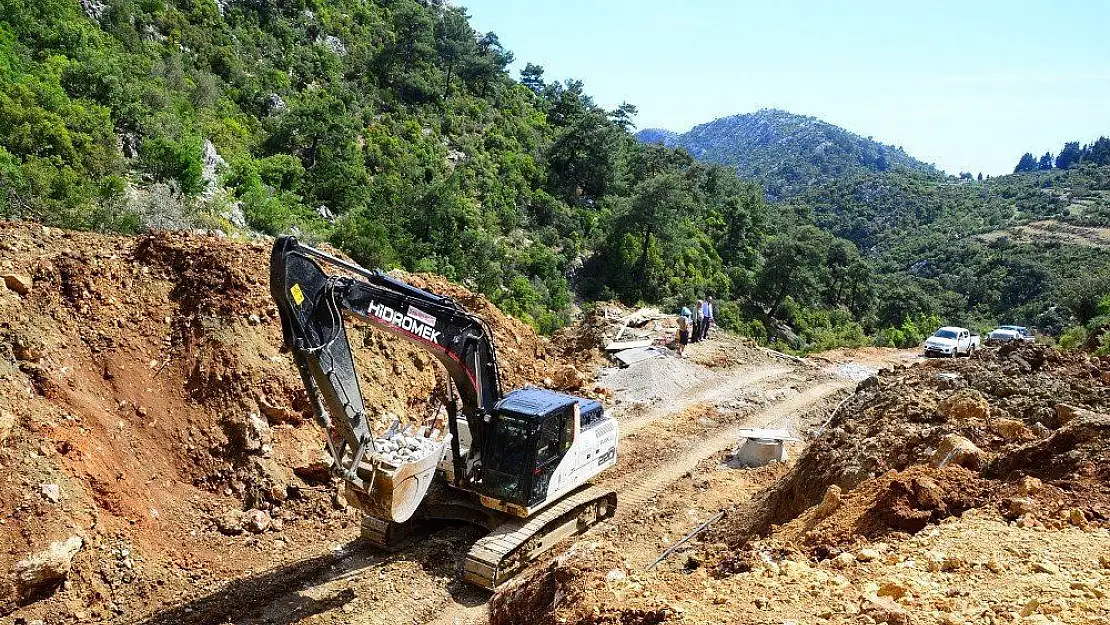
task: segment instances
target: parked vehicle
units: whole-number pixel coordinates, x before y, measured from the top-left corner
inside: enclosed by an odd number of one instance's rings
[[[945,357],[956,357],[962,355],[972,355],[980,346],[980,335],[965,328],[947,326],[941,328],[931,337],[924,342],[924,357],[940,356]]]
[[[1034,342],[1035,338],[1030,330],[1024,326],[1004,325],[995,329],[988,335],[988,339],[1002,343],[1018,340],[1025,342]]]

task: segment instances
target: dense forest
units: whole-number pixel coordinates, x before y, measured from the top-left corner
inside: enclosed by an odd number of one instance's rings
[[[948,178],[884,147],[875,152],[848,142],[833,152],[796,150],[788,200],[767,201],[775,177],[739,177],[734,166],[701,162],[680,148],[635,140],[635,106],[599,107],[577,80],[550,80],[540,65],[528,64],[517,78],[508,73],[514,57],[494,33],[475,33],[464,9],[441,2],[406,0],[0,0],[0,217],[74,228],[133,233],[149,227],[199,228],[241,235],[294,232],[311,241],[328,241],[366,265],[436,272],[488,294],[501,308],[548,332],[567,322],[574,306],[611,298],[676,307],[708,293],[719,299],[719,324],[800,351],[875,340],[908,345],[943,317],[978,324],[1013,320],[1042,324],[1056,332],[1098,318],[1101,308],[1065,294],[1110,292],[1095,284],[1107,264],[1097,248],[1016,241],[996,233],[1035,219],[1053,218],[1074,227],[1099,227],[1107,216],[1107,170],[1093,163],[982,181]],[[814,159],[827,152],[863,163],[831,169]]]

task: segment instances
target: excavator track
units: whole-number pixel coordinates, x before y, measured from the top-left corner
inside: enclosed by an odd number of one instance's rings
[[[464,580],[491,590],[510,578],[567,537],[583,533],[591,527],[615,515],[617,498],[614,490],[592,486],[585,487],[553,504],[535,516],[524,519],[514,519],[499,526],[474,544],[468,553],[464,571]]]

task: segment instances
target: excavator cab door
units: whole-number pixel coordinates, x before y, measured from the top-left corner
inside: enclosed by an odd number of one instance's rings
[[[550,414],[538,425],[536,439],[536,451],[530,491],[529,506],[541,504],[547,497],[551,481],[560,463],[573,442],[574,430],[573,414],[571,410],[565,409],[558,412]]]
[[[502,500],[522,505],[526,504],[526,494],[530,486],[527,468],[534,451],[533,436],[534,424],[527,419],[509,414],[500,414],[496,416],[489,444],[490,448],[497,451],[486,458],[483,472],[484,494]]]

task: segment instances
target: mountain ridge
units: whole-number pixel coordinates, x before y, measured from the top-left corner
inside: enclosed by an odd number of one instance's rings
[[[667,147],[681,147],[699,160],[731,166],[740,176],[761,182],[770,199],[790,198],[808,186],[845,178],[859,173],[903,169],[934,175],[943,174],[937,168],[912,157],[903,148],[883,143],[812,116],[801,115],[779,109],[765,108],[755,112],[726,116],[698,125],[683,133],[656,128],[643,129],[635,135],[643,143],[659,143]]]

